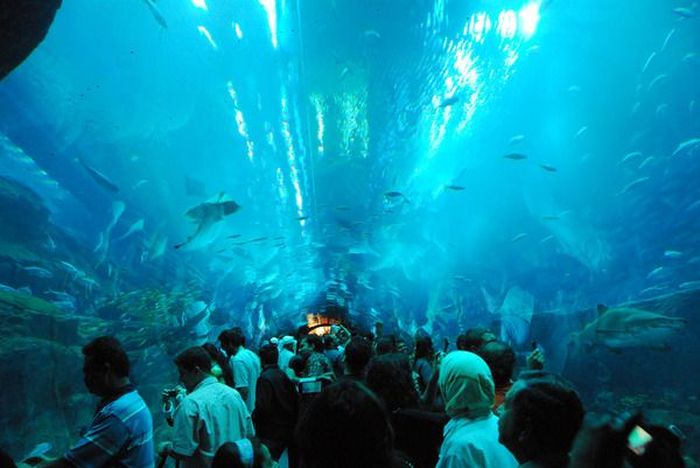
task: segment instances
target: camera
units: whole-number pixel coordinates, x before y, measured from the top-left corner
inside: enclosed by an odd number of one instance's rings
[[[179,389],[175,388],[171,388],[173,389],[164,389],[162,393],[163,396],[168,398],[172,398],[176,397],[179,393]]]

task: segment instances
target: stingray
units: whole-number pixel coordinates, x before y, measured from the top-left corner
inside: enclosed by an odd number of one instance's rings
[[[174,246],[176,250],[203,237],[210,231],[213,226],[221,221],[227,216],[239,211],[240,207],[235,201],[225,198],[225,195],[222,191],[219,195],[188,210],[184,215],[197,225],[195,232],[187,238],[187,240]]]

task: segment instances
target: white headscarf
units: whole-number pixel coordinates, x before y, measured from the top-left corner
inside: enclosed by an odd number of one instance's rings
[[[461,416],[471,418],[478,418],[488,415],[494,403],[495,388],[491,372],[485,361],[476,354],[466,351],[455,351],[448,354],[442,361],[439,372],[440,372],[438,383],[445,402],[445,408],[448,415],[452,417]]]

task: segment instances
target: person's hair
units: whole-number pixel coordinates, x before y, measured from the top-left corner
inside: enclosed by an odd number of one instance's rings
[[[201,347],[210,355],[211,359],[217,363],[222,370],[225,383],[230,387],[234,387],[233,373],[228,360],[224,354],[214,344],[210,343],[206,343]]]
[[[296,354],[290,358],[289,362],[288,367],[293,370],[296,376],[300,377],[303,373],[306,365],[306,361],[304,357],[298,354]]]
[[[416,337],[415,346],[415,358],[418,359],[424,358],[429,360],[433,358],[434,352],[433,344],[431,337],[425,335],[421,335]]]
[[[575,437],[581,426],[584,415],[583,405],[578,394],[567,380],[555,374],[539,372],[527,375],[517,382],[523,387],[514,394],[511,404],[516,427],[522,427],[529,422],[531,442],[535,442],[535,449],[542,453],[568,453]]]
[[[224,344],[226,343],[236,347],[245,346],[245,335],[240,327],[234,327],[234,328],[227,330],[222,331],[218,338],[221,343]]]
[[[322,338],[319,336],[314,334],[310,334],[304,337],[304,338],[311,346],[315,352],[323,352],[324,349],[323,344]]]
[[[16,468],[16,465],[14,461],[10,455],[4,451],[5,450],[0,449],[0,467],[7,468]]]
[[[262,366],[276,365],[278,364],[279,352],[276,346],[272,344],[264,344],[258,351],[259,356]]]
[[[337,345],[337,339],[334,335],[330,334],[328,334],[323,337],[324,348],[327,350],[331,350],[336,349]]]
[[[470,329],[469,329],[458,337],[457,342],[457,348],[460,350],[472,351],[478,349],[484,345],[485,343],[484,335],[488,333],[493,333],[488,328],[482,327],[475,327]]]
[[[485,344],[475,352],[488,364],[491,371],[496,388],[500,388],[509,384],[516,364],[516,356],[512,347],[505,343],[498,341],[493,341]]]
[[[373,357],[368,366],[366,380],[367,386],[377,394],[384,402],[388,410],[392,412],[398,409],[415,407],[418,402],[418,396],[413,382],[410,363],[407,356],[403,354],[386,354]]]
[[[210,468],[246,468],[246,466],[241,459],[241,454],[236,443],[232,442],[226,442],[217,449]],[[262,468],[264,462],[264,458],[260,440],[254,436],[249,439],[253,447],[253,461],[252,468]]]
[[[376,354],[380,355],[392,353],[396,352],[396,341],[394,335],[390,336],[386,336],[381,338],[377,341],[376,350]]]
[[[322,468],[391,467],[393,452],[393,430],[381,402],[375,394],[365,386],[354,380],[342,380],[327,387],[313,400],[297,426],[295,435],[303,468]]]
[[[361,376],[366,368],[372,356],[372,351],[370,343],[365,338],[355,335],[345,347],[344,355],[344,360],[346,368],[351,375]]]
[[[177,367],[188,371],[193,371],[198,368],[203,372],[207,372],[211,369],[212,359],[208,352],[202,346],[195,346],[187,349],[178,354],[174,360]]]
[[[109,365],[110,368],[117,377],[128,377],[130,372],[130,362],[127,354],[119,341],[115,338],[111,336],[102,336],[92,340],[82,348],[82,352],[85,357],[91,359],[91,364],[98,366],[102,366]]]

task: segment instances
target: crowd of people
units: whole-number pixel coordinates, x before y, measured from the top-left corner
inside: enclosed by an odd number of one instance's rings
[[[283,466],[307,468],[402,467],[527,467],[531,468],[584,467],[684,467],[681,451],[683,435],[676,429],[650,425],[639,414],[587,415],[578,393],[563,377],[546,371],[542,350],[536,346],[519,367],[516,352],[487,329],[477,327],[458,336],[456,350],[449,351],[447,342],[437,352],[429,335],[419,330],[412,339],[385,335],[379,322],[371,333],[352,332],[342,325],[334,325],[326,335],[299,332],[266,340],[256,352],[246,347],[246,338],[240,327],[221,332],[217,342],[185,349],[174,358],[181,385],[163,390],[163,414],[153,416],[129,378],[130,366],[127,353],[115,337],[99,337],[83,347],[85,384],[90,392],[101,398],[90,427],[70,450],[58,459],[36,457],[22,461],[19,466],[82,467],[114,466],[151,467],[176,462],[179,467],[230,467],[263,468]],[[172,439],[153,446],[153,417],[165,419],[172,427]]]

